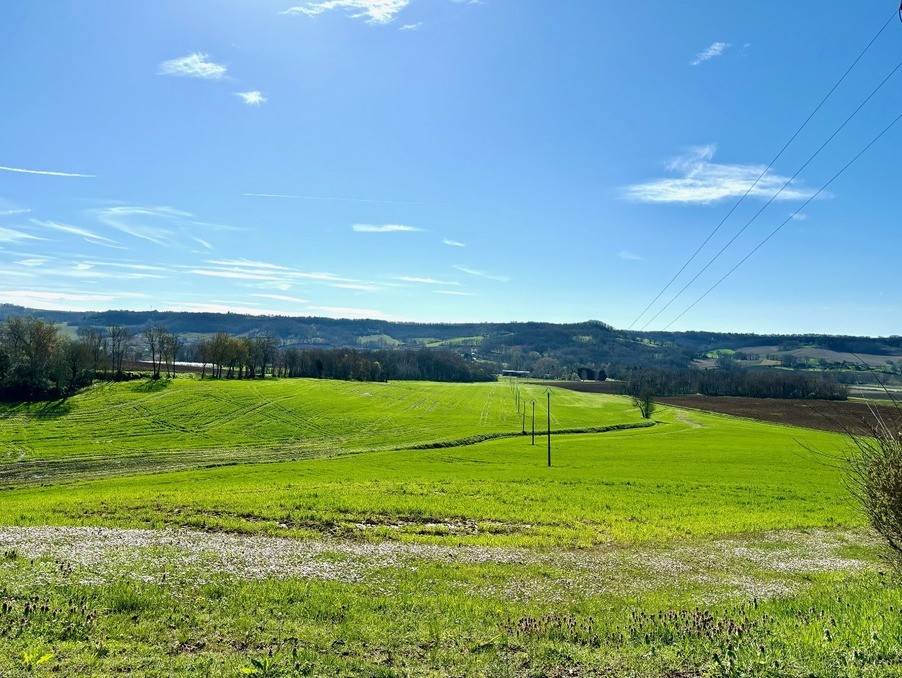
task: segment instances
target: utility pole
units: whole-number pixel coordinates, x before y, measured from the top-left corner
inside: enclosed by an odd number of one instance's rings
[[[547,391],[547,459],[548,467],[551,467],[552,463],[551,454],[551,417],[550,402],[551,392],[549,388]]]
[[[531,441],[532,446],[535,446],[535,399],[532,402],[532,443]]]

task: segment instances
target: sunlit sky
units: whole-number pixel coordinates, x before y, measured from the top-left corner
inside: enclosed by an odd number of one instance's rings
[[[657,311],[769,201],[902,60],[902,24],[896,17],[826,103],[673,285],[638,323],[634,321],[740,198],[897,8],[893,1],[629,2],[575,0],[293,0],[219,1],[5,0],[0,9],[0,301],[48,309],[169,309],[429,321],[602,320],[620,328],[902,334],[899,286],[901,121],[823,192],[814,193],[902,112],[901,68],[694,283],[655,318]],[[785,225],[733,274],[680,318],[671,322],[784,221]]]

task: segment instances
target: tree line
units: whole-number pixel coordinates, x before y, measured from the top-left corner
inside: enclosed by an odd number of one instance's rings
[[[200,339],[193,348],[195,358],[201,365],[201,377],[245,379],[262,378],[268,373],[278,377],[294,378],[301,377],[365,381],[422,380],[445,382],[466,382],[491,381],[497,379],[497,366],[490,363],[478,362],[451,351],[434,349],[400,350],[361,350],[345,348],[317,349],[290,347],[281,348],[277,339],[270,334],[253,337],[234,337],[222,331],[211,337]]]
[[[712,396],[736,396],[758,398],[846,400],[848,396],[848,387],[833,380],[818,375],[772,370],[753,371],[741,369],[700,370],[691,368],[675,370],[658,369],[624,370],[615,370],[613,376],[623,381],[625,393],[633,396],[642,393],[659,396],[697,394]]]
[[[191,342],[159,325],[151,324],[136,333],[122,325],[80,328],[74,336],[63,333],[56,325],[31,316],[9,315],[0,324],[0,399],[8,401],[30,401],[64,397],[99,379],[122,380],[148,375],[152,378],[174,377],[178,360],[193,360],[201,364],[201,378],[218,378],[309,377],[365,381],[420,380],[455,382],[489,381],[496,379],[497,367],[493,364],[474,361],[454,352],[434,349],[402,350],[304,349],[282,346],[272,333],[251,337],[235,337],[223,332]],[[136,361],[141,361],[138,372],[133,369]]]

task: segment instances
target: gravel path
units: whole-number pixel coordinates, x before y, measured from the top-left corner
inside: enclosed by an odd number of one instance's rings
[[[192,531],[43,526],[39,527],[0,527],[0,575],[4,580],[26,560],[30,560],[26,585],[58,583],[63,573],[71,570],[79,583],[100,584],[125,577],[150,583],[163,581],[195,585],[224,577],[245,580],[300,578],[375,583],[390,586],[392,568],[415,568],[418,562],[444,563],[449,566],[486,564],[532,566],[537,569],[515,568],[504,584],[483,585],[473,593],[505,595],[519,599],[586,596],[670,587],[703,586],[715,596],[735,595],[765,597],[790,594],[802,585],[806,574],[828,571],[851,571],[871,567],[873,562],[845,555],[847,547],[867,546],[873,542],[864,532],[816,530],[771,532],[751,537],[694,542],[658,547],[608,547],[576,551],[542,552],[489,547],[460,547],[393,542],[365,543],[340,540],[305,540]]]

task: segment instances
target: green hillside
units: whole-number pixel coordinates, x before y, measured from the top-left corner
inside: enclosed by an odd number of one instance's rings
[[[365,383],[307,379],[239,381],[205,381],[189,378],[96,385],[63,402],[0,406],[0,477],[21,479],[118,473],[166,467],[194,467],[211,464],[284,459],[435,444],[519,433],[524,423],[515,406],[515,396],[508,383],[442,384],[423,382]],[[552,430],[576,429],[640,423],[640,415],[626,400],[553,389]],[[542,388],[523,386],[523,398],[537,398],[538,429],[546,428],[545,396]]]

